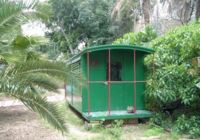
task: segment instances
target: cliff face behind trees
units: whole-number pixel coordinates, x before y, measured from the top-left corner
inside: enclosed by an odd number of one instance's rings
[[[165,0],[161,1],[157,0],[151,11],[151,23],[155,28],[158,32],[158,33],[162,34],[174,27],[188,22],[194,19],[195,17],[195,12],[198,11],[199,11],[199,6],[196,6],[196,5],[199,1],[200,0],[194,1],[196,0],[183,0],[179,1],[175,0]],[[197,18],[199,17],[198,15]]]
[[[192,20],[197,19],[200,17],[200,0],[139,0],[141,1],[133,0],[119,0],[115,2],[117,3],[113,9],[113,13],[114,13],[119,16],[116,18],[120,19],[119,17],[120,13],[124,13],[125,10],[123,11],[125,5],[124,4],[125,2],[129,2],[129,5],[132,1],[132,6],[130,6],[130,5],[126,7],[126,11],[129,11],[129,16],[133,16],[132,17],[133,22],[132,31],[139,31],[145,27],[145,25],[151,25],[156,29],[158,33],[162,35],[163,34],[172,28],[176,27],[177,26],[188,22]]]

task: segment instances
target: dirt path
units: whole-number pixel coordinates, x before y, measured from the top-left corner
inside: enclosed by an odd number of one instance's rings
[[[23,105],[21,101],[20,103],[20,101],[10,97],[8,97],[2,96],[4,97],[0,97],[0,107],[5,107],[16,106]],[[52,92],[46,93],[47,96],[48,94],[47,99],[47,100],[51,102],[55,102],[64,101],[65,98],[64,93],[64,89],[58,89],[58,93]]]
[[[5,98],[1,98],[0,103],[0,140],[73,140],[78,140],[77,138],[85,139],[89,139],[95,137],[96,135],[87,131],[82,131],[82,127],[78,126],[68,123],[67,126],[69,131],[67,135],[62,137],[61,133],[53,129],[48,126],[41,120],[37,114],[29,110],[19,101],[15,100],[11,98],[3,97]],[[49,101],[53,102],[64,101],[64,94],[53,94],[47,97]]]
[[[61,134],[50,128],[45,127],[41,120],[40,120],[36,114],[28,110],[26,107],[22,106],[17,106],[13,107],[1,107],[0,110],[0,140],[65,140],[68,138],[61,135]]]
[[[73,125],[69,124],[67,124],[69,131],[70,132],[66,135],[68,136],[63,136],[58,132],[55,130],[51,128],[49,128],[40,120],[36,114],[37,113],[32,112],[29,110],[24,106],[14,106],[10,107],[0,107],[0,140],[69,140],[73,139],[76,140],[77,138],[88,139],[89,139],[96,136],[95,134],[85,131],[83,131],[79,128]]]
[[[13,99],[6,100],[7,98],[3,100],[0,99],[0,140],[92,140],[97,140],[95,139],[101,140],[108,139],[112,140],[111,134],[105,133],[105,131],[92,132],[85,130],[81,121],[69,108],[65,110],[67,125],[69,132],[64,137],[60,133],[55,130],[51,128],[38,117],[37,114],[29,110],[23,105],[18,101],[13,101]],[[119,140],[158,140],[162,139],[171,140],[170,134],[163,132],[157,135],[145,135],[153,132],[148,130],[145,125],[132,125],[130,126],[124,126],[122,130],[122,134]],[[48,97],[48,100],[53,102],[58,101],[64,101],[64,94],[53,94]],[[115,133],[118,131],[112,131]]]

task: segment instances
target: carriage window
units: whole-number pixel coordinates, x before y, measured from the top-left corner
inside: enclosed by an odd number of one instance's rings
[[[111,69],[110,73],[111,71],[110,80],[113,81],[121,81],[122,80],[121,76],[121,72],[122,66],[120,62],[112,62],[111,65]],[[108,70],[109,65],[107,64],[106,72],[107,70],[106,79],[108,80],[109,71]]]

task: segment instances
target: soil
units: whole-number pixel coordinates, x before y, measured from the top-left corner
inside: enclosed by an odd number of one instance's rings
[[[93,139],[93,140],[99,137],[100,138],[106,138],[101,136],[105,135],[100,133],[99,134],[84,130],[82,126],[69,123],[67,123],[67,125],[69,132],[64,136],[59,132],[52,128],[51,128],[41,120],[37,114],[29,110],[25,107],[25,106],[22,105],[18,106],[0,107],[0,140],[86,140]],[[123,127],[123,132],[127,132],[122,135],[121,139],[129,140],[149,140],[172,139],[169,137],[170,138],[166,138],[169,136],[165,134],[162,136],[151,136],[147,137],[143,134],[146,129],[143,125],[133,125],[129,126],[129,125]],[[183,140],[187,140],[185,139],[180,139]]]
[[[0,107],[0,140],[66,140],[67,138],[66,136],[62,136],[61,133],[57,132],[57,131],[50,128],[45,127],[44,123],[42,123],[42,119],[41,121],[38,116],[33,112],[29,110],[24,106],[13,106],[9,107]]]
[[[68,109],[66,113],[68,118],[67,119],[67,127],[69,131],[64,137],[61,133],[50,127],[45,123],[41,119],[37,114],[31,111],[20,102],[15,100],[11,98],[3,97],[5,98],[0,98],[0,140],[77,140],[102,139],[105,134],[102,132],[97,133],[85,130],[84,125],[80,124],[76,124],[77,122],[77,115],[75,118],[75,114]],[[144,125],[132,125],[130,126],[124,126],[122,135],[120,139],[130,140],[128,139],[135,140],[152,140],[167,139],[171,139],[167,133],[163,133],[162,135],[146,137],[144,133],[147,129]],[[52,93],[48,98],[48,101],[57,102],[64,101],[64,95],[62,91],[61,94],[56,94]]]
[[[69,123],[67,123],[68,132],[67,135],[62,135],[61,133],[50,127],[35,113],[31,111],[26,107],[19,101],[9,97],[1,96],[0,99],[0,140],[70,140],[87,139],[91,139],[96,136],[96,134],[85,131],[82,130],[82,127]],[[47,100],[51,102],[61,102],[65,100],[64,91],[65,90],[59,90],[59,94],[57,93],[48,93],[48,95]]]

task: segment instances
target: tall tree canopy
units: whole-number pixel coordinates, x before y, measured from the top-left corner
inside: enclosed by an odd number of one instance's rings
[[[53,1],[55,0],[50,0],[50,4],[52,5],[53,12],[53,16],[51,17],[49,22],[48,27],[52,29],[53,32],[49,34],[53,40],[53,41],[57,42],[60,47],[61,51],[66,51],[68,47],[72,52],[72,48],[75,48],[79,42],[83,40],[85,41],[90,45],[98,44],[102,44],[110,42],[113,40],[114,33],[113,33],[111,27],[110,29],[111,24],[111,20],[110,16],[111,10],[115,0],[108,1],[104,0],[98,1],[100,0],[61,0]]]

